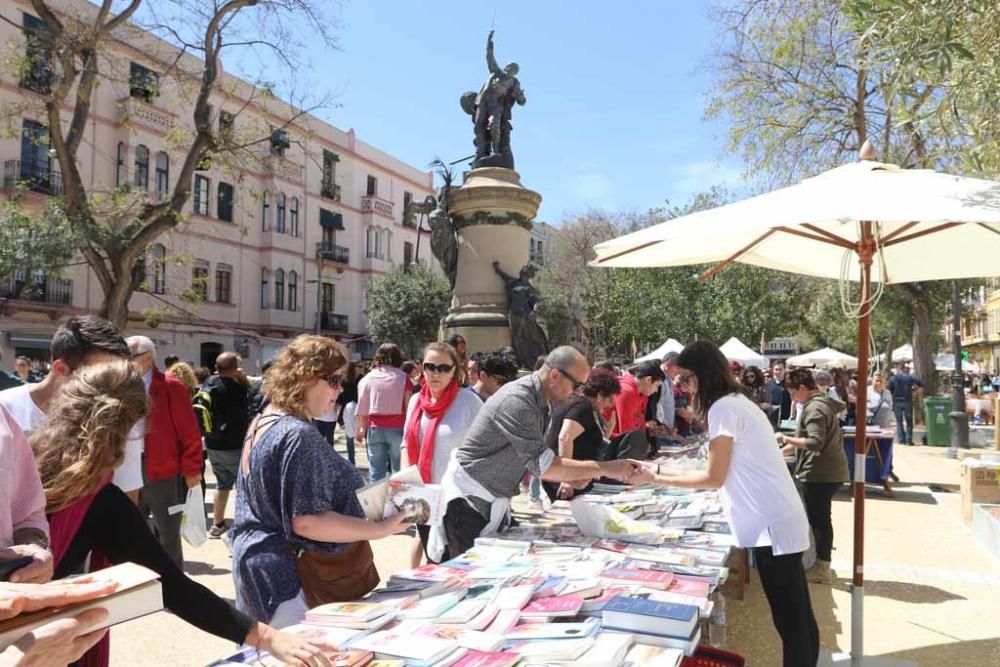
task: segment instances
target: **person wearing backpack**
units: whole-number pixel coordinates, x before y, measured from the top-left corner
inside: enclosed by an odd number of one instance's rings
[[[194,406],[205,441],[207,455],[217,482],[213,503],[213,524],[209,531],[210,538],[220,538],[226,531],[225,510],[229,494],[235,483],[243,443],[249,423],[249,387],[240,367],[240,357],[233,352],[224,352],[216,358],[217,374],[208,379],[194,399]]]

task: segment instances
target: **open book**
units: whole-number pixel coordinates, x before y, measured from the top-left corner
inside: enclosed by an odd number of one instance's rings
[[[104,608],[108,613],[107,619],[93,630],[109,627],[156,612],[163,608],[162,593],[158,574],[144,567],[131,563],[126,563],[95,572],[88,576],[97,581],[114,581],[118,583],[118,589],[110,595],[90,601],[59,608],[51,608],[23,614],[0,622],[0,650],[19,640],[22,636],[49,622],[75,616],[84,611],[93,608]]]
[[[377,521],[385,518],[385,507],[390,494],[389,481],[398,482],[423,483],[417,466],[409,466],[388,477],[358,489],[356,493],[366,517],[370,520]]]
[[[439,525],[443,519],[446,509],[444,505],[442,491],[440,485],[395,481],[389,481],[388,492],[384,508],[383,518],[388,519],[402,513],[413,523],[423,525]]]

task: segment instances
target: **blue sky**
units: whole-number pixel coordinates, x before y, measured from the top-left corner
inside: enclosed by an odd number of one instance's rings
[[[702,119],[710,79],[704,67],[717,38],[708,19],[705,2],[673,0],[612,3],[589,0],[510,0],[506,3],[367,0],[346,0],[338,11],[340,52],[314,47],[303,55],[313,66],[298,73],[296,86],[335,95],[337,108],[319,110],[317,114],[342,129],[354,128],[360,138],[420,168],[438,154],[449,162],[473,153],[471,123],[457,103],[461,92],[478,89],[487,75],[484,52],[486,35],[496,14],[496,56],[501,65],[512,60],[519,63],[528,105],[514,109],[512,143],[522,183],[544,195],[538,219],[558,223],[564,216],[593,206],[616,210],[644,210],[668,200],[681,205],[693,194],[714,185],[739,183],[739,161],[723,158],[723,128]]]

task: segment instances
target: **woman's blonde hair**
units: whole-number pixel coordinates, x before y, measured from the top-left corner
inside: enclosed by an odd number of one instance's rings
[[[270,403],[287,412],[294,414],[302,414],[305,403],[305,391],[313,381],[330,376],[345,367],[347,362],[343,348],[335,340],[322,336],[305,334],[299,336],[281,350],[273,361],[265,376],[264,388]]]
[[[130,430],[147,412],[147,395],[141,372],[128,360],[121,359],[80,367],[59,391],[55,397],[45,425],[30,438],[46,498],[48,512],[57,511],[96,491],[103,480],[107,479],[124,459],[126,439]]]
[[[192,391],[198,386],[198,380],[192,368],[186,362],[178,361],[165,371],[182,382]]]

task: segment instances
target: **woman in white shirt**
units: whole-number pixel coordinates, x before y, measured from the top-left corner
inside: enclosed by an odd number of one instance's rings
[[[816,665],[819,652],[819,630],[813,613],[801,555],[809,547],[809,527],[803,506],[776,442],[772,427],[767,417],[734,380],[725,358],[715,345],[705,340],[686,346],[677,360],[678,371],[674,380],[694,398],[695,408],[707,422],[710,442],[707,471],[680,475],[665,475],[647,468],[632,483],[648,482],[686,488],[717,488],[739,546],[752,550],[776,628],[783,641],[784,666]]]
[[[419,392],[412,397],[407,410],[403,441],[405,446],[404,455],[409,465],[417,465],[424,483],[440,484],[453,452],[462,442],[469,427],[481,408],[482,402],[475,393],[461,390],[460,381],[464,367],[457,351],[446,343],[431,343],[424,350],[422,365],[423,383]],[[419,540],[414,543],[411,558],[412,567],[418,566],[430,536],[431,526],[417,525]]]

